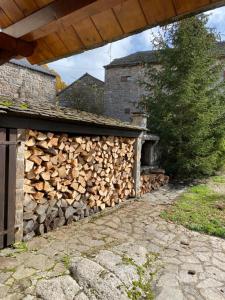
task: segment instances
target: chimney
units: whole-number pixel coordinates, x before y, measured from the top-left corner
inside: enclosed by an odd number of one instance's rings
[[[145,131],[147,128],[147,114],[145,113],[139,112],[136,112],[132,113],[132,125],[138,126],[143,128]]]

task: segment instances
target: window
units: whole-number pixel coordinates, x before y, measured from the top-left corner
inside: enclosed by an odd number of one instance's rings
[[[121,82],[128,82],[130,80],[131,76],[121,76]]]

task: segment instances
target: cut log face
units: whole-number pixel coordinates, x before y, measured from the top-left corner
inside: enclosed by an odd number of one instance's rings
[[[42,234],[58,227],[81,219],[107,207],[112,207],[130,197],[134,196],[134,181],[132,176],[134,159],[134,146],[135,139],[130,138],[110,137],[72,137],[65,134],[60,135],[50,132],[42,132],[30,130],[27,133],[27,139],[25,143],[25,182],[24,189],[27,205],[23,207],[26,213],[25,228],[25,235],[31,230],[38,234]],[[34,223],[34,228],[32,222],[28,223],[31,218]]]
[[[162,186],[169,183],[169,179],[170,178],[163,173],[164,172],[162,169],[162,173],[155,173],[147,175],[141,175],[141,195],[145,194],[158,189]]]

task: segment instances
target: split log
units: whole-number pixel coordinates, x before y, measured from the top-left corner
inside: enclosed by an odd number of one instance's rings
[[[114,137],[71,137],[66,134],[56,134],[49,132],[42,132],[29,130],[27,136],[25,154],[25,182],[24,189],[27,199],[24,208],[26,218],[25,222],[29,222],[29,218],[34,221],[34,229],[30,232],[38,234],[42,234],[65,224],[68,224],[73,221],[77,221],[92,214],[104,209],[109,206],[113,207],[117,204],[134,195],[134,181],[132,176],[134,159],[134,146],[135,139]],[[164,179],[159,178],[160,185]]]

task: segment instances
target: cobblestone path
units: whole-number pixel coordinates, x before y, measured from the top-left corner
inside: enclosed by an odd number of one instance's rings
[[[94,299],[111,300],[128,299],[127,290],[132,284],[133,280],[137,279],[137,273],[133,265],[124,264],[123,259],[125,255],[130,257],[138,264],[144,263],[148,253],[159,253],[160,269],[153,283],[154,291],[156,300],[220,300],[225,299],[225,240],[190,231],[181,226],[166,222],[160,218],[159,214],[166,206],[171,204],[174,200],[183,190],[179,189],[164,188],[159,191],[147,195],[140,201],[134,201],[119,209],[85,223],[75,223],[70,226],[61,228],[42,237],[38,237],[27,243],[28,249],[24,248],[21,254],[16,249],[5,249],[0,252],[0,299],[8,299],[13,300],[22,299],[29,300],[36,299],[57,300],[72,299],[81,300]]]

